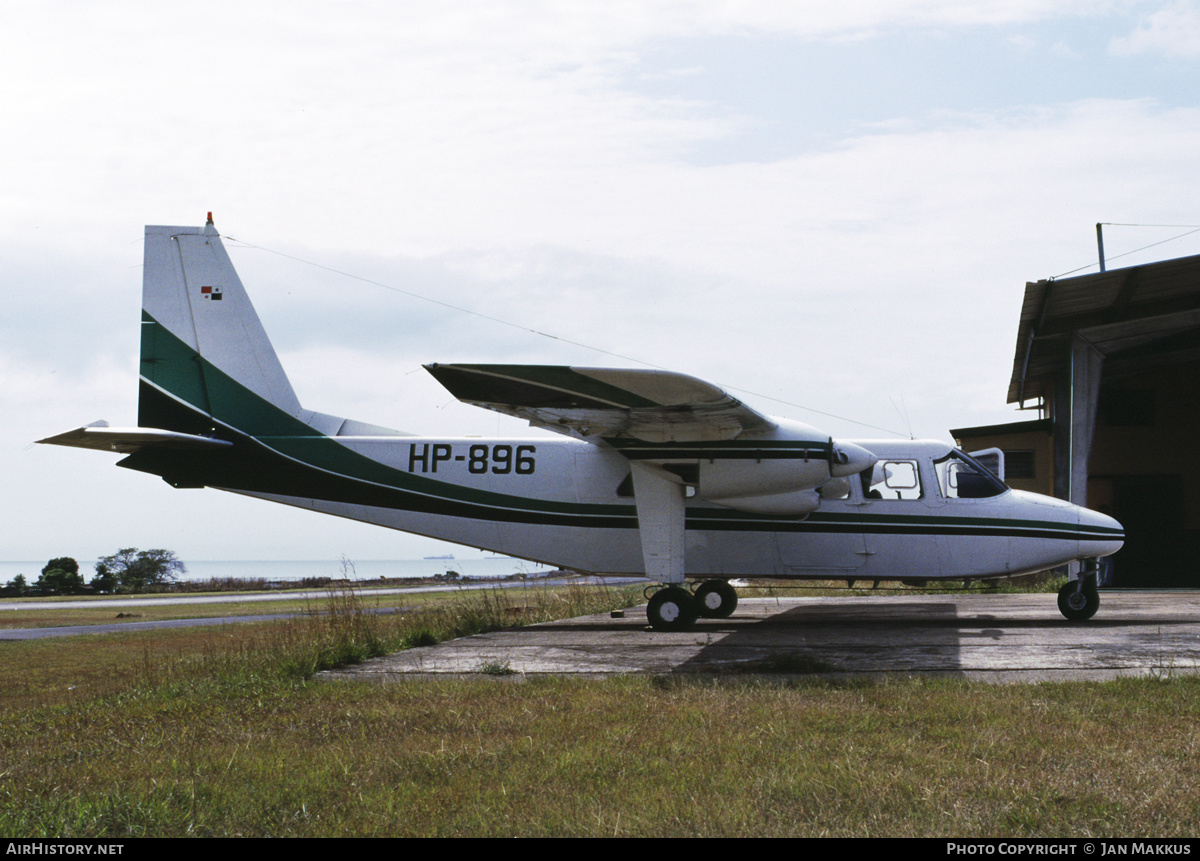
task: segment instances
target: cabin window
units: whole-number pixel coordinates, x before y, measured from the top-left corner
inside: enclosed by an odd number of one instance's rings
[[[956,450],[934,463],[939,485],[943,496],[948,499],[986,498],[999,495],[1007,490],[1007,486],[990,471],[966,454]]]
[[[887,460],[878,462],[871,471],[862,473],[865,498],[869,501],[874,499],[897,500],[919,499],[923,497],[917,460]]]

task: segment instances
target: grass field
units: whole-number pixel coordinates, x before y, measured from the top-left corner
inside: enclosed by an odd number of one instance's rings
[[[1200,760],[1195,730],[1200,713],[1200,683],[1187,676],[1113,682],[1002,686],[930,680],[835,684],[797,677],[791,680],[626,677],[604,680],[552,679],[515,683],[511,677],[377,684],[313,682],[315,670],[407,646],[513,624],[627,605],[641,594],[599,588],[446,594],[411,613],[387,617],[364,613],[352,594],[333,593],[318,612],[285,622],[3,643],[0,684],[0,832],[10,836],[626,836],[1189,836],[1200,832]]]

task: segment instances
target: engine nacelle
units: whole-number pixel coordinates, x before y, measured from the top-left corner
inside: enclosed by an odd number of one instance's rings
[[[825,458],[782,458],[757,460],[743,459],[720,459],[700,462],[696,492],[699,497],[724,504],[723,500],[784,495],[816,488],[831,479],[829,464]]]
[[[740,498],[731,498],[721,499],[709,498],[709,501],[741,511],[754,514],[802,517],[807,515],[818,508],[820,501],[818,491],[809,489],[787,493]]]
[[[830,439],[826,450],[828,454],[814,452],[810,457],[717,458],[700,460],[695,481],[697,496],[715,503],[754,514],[802,517],[818,509],[821,495],[816,490],[832,481],[844,483],[847,477],[870,467],[878,460],[871,452],[851,443],[838,443]]]

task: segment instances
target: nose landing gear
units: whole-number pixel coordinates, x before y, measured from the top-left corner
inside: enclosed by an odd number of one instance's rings
[[[1081,572],[1077,580],[1070,581],[1058,592],[1058,608],[1065,618],[1071,621],[1084,621],[1090,619],[1097,612],[1099,605],[1098,583],[1099,563],[1097,559],[1086,560],[1087,569]]]

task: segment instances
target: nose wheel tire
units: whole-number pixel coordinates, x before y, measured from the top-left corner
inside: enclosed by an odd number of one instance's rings
[[[677,586],[662,588],[651,597],[647,606],[647,615],[650,625],[657,631],[679,631],[688,629],[696,620],[699,614],[698,603],[687,590]]]
[[[737,606],[738,600],[736,589],[727,582],[719,580],[710,580],[702,584],[695,592],[693,598],[697,605],[699,616],[706,618],[727,618],[733,613]]]
[[[1085,621],[1095,615],[1099,606],[1099,597],[1097,587],[1088,581],[1081,585],[1078,581],[1070,581],[1058,592],[1058,606],[1064,617],[1071,621]]]

